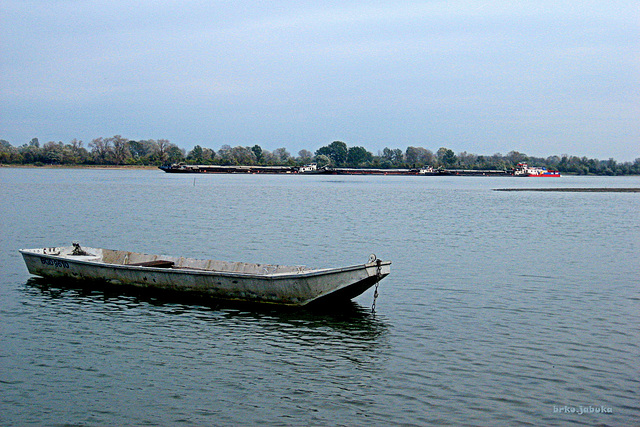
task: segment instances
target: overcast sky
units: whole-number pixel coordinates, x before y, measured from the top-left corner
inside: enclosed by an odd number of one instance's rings
[[[482,155],[515,150],[536,156],[566,154],[627,161],[640,157],[640,4],[637,0],[449,1],[280,1],[212,0],[202,1],[38,0],[0,0],[0,137],[18,146],[37,136],[41,142],[81,139],[87,144],[94,138],[119,134],[130,139],[167,139],[188,151],[196,144],[216,150],[223,144],[249,146],[257,144],[270,151],[283,146],[296,156],[300,149],[315,150],[337,139],[376,152],[384,148],[425,147],[435,152],[440,146]]]

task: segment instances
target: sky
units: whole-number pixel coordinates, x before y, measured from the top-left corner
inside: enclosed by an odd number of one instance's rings
[[[223,145],[259,146],[270,151],[284,146],[294,156],[302,149],[313,151],[338,139],[350,146],[362,146],[375,154],[384,148],[424,147],[435,152],[441,147],[483,155],[516,151],[539,157],[565,154],[630,162],[640,156],[640,4],[637,0],[439,1],[355,1],[137,0],[0,0],[0,137],[17,147],[37,136],[40,142],[82,140],[86,146],[94,138],[118,135],[131,139],[166,139],[188,151],[196,145],[217,150]]]

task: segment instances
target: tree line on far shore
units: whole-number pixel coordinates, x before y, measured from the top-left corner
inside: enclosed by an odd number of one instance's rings
[[[197,145],[188,152],[165,139],[153,140],[130,140],[119,135],[111,137],[93,139],[86,148],[81,140],[74,139],[67,144],[53,141],[41,144],[36,137],[28,143],[17,147],[5,140],[0,140],[0,164],[47,165],[160,165],[177,163],[214,165],[229,165],[300,166],[311,163],[317,163],[319,167],[385,168],[416,168],[427,167],[451,169],[490,170],[506,170],[515,167],[518,163],[525,162],[532,166],[546,167],[565,173],[607,175],[619,175],[640,174],[640,157],[633,162],[618,162],[614,159],[602,160],[566,155],[543,158],[530,156],[513,150],[506,154],[480,155],[463,152],[457,153],[443,146],[434,153],[427,148],[411,146],[403,150],[396,148],[385,148],[375,155],[361,146],[348,147],[343,141],[335,141],[312,152],[304,149],[299,151],[297,156],[291,155],[286,148],[278,148],[272,151],[265,150],[256,144],[251,147],[223,145],[217,151]]]

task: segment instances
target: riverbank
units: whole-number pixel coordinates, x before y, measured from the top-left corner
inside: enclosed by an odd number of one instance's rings
[[[35,165],[31,164],[27,165],[15,164],[0,164],[0,168],[41,169],[77,169],[100,170],[157,170],[159,166],[147,165]]]

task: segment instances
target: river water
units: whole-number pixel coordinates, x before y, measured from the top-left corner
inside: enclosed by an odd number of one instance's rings
[[[544,187],[640,187],[640,177],[564,177],[557,179],[490,177],[428,177],[249,175],[173,175],[151,170],[0,169],[0,425],[463,425],[637,425],[640,415],[640,193],[577,193],[493,192],[495,188]],[[17,249],[71,244],[72,240],[88,246],[226,260],[328,267],[364,263],[371,252],[393,262],[391,274],[381,282],[376,314],[369,312],[373,297],[371,289],[341,311],[281,311],[167,300],[156,296],[62,285],[30,278]]]

